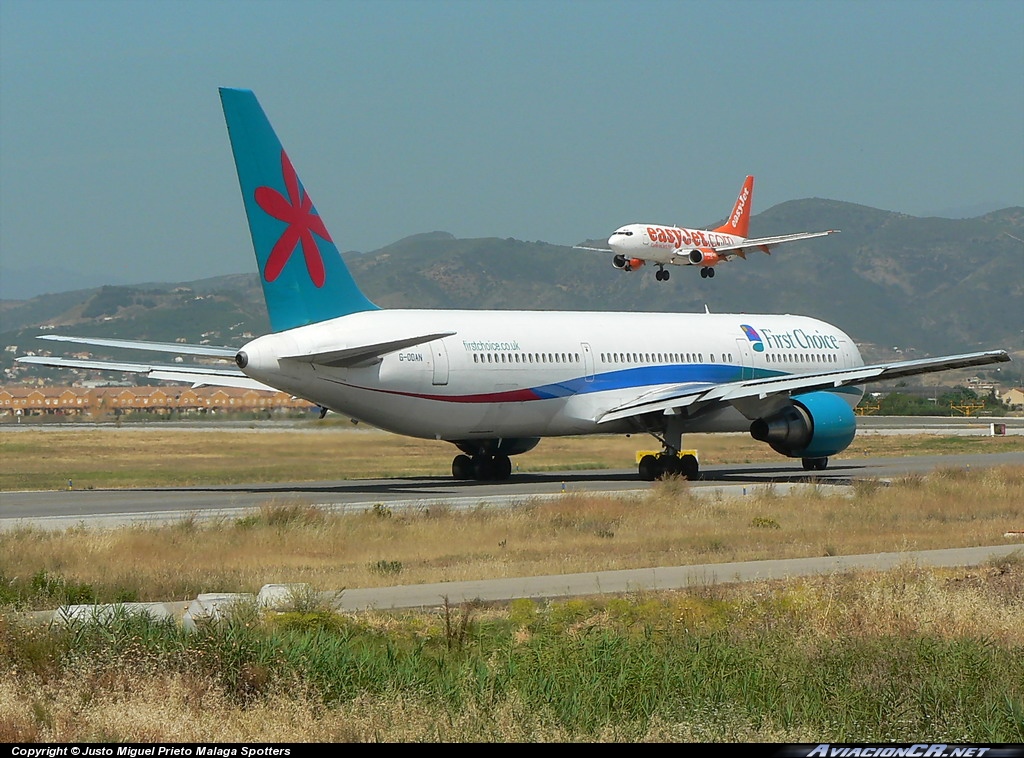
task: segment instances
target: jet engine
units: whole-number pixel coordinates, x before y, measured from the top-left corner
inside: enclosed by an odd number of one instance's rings
[[[750,425],[750,434],[755,440],[767,442],[772,449],[785,456],[809,459],[826,458],[847,448],[853,440],[856,433],[856,418],[851,406],[837,394],[829,392],[815,392],[793,397],[788,404],[773,414],[757,419]]]
[[[612,264],[614,268],[625,271],[630,271],[642,267],[645,263],[644,259],[632,258],[627,259],[623,254],[618,254],[612,257]]]
[[[718,254],[713,251],[702,251],[698,249],[693,249],[688,254],[688,258],[691,264],[695,265],[714,266],[720,259]]]

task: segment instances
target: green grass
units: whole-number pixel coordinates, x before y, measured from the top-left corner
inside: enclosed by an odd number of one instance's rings
[[[214,693],[224,722],[269,703],[276,711],[250,739],[285,738],[293,706],[318,715],[308,741],[339,739],[339,720],[358,733],[361,727],[349,714],[370,707],[397,710],[389,727],[376,726],[362,739],[436,741],[687,741],[898,742],[907,740],[955,743],[1015,743],[1024,740],[1024,661],[1019,634],[1009,643],[986,637],[982,629],[956,632],[923,608],[921,620],[899,634],[880,631],[878,616],[897,617],[904,592],[877,604],[878,580],[866,575],[728,591],[717,590],[545,603],[519,600],[505,609],[464,606],[435,613],[347,616],[315,608],[274,613],[241,604],[222,621],[200,623],[194,632],[174,624],[125,615],[42,630],[0,619],[0,694],[6,677],[17,677],[22,698],[14,706],[0,695],[1,739],[52,741],[136,741],[135,727],[110,728],[101,706],[113,695],[124,702],[136,681],[185,681],[192,690]],[[961,590],[925,572],[903,572],[902,585],[940,600]],[[228,733],[197,732],[187,704],[172,699],[160,707],[180,710],[178,741],[232,739]],[[985,613],[1000,600],[983,589],[970,598]],[[78,717],[69,720],[63,698],[43,695],[73,690]],[[424,715],[419,725],[402,724],[399,703]]]

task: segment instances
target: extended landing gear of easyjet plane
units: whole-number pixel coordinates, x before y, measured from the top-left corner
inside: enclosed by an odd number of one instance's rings
[[[803,458],[802,463],[803,469],[808,471],[815,470],[821,471],[826,469],[828,464],[828,457],[819,457],[815,458]]]
[[[691,453],[686,453],[681,456],[666,451],[657,455],[649,454],[643,456],[638,465],[638,472],[641,479],[647,481],[652,481],[670,476],[680,476],[689,480],[696,479],[699,473],[699,464],[696,456]]]
[[[492,456],[486,455],[476,455],[472,457],[465,454],[459,454],[454,459],[452,465],[452,474],[455,479],[466,480],[491,481],[503,481],[509,479],[512,468],[510,457],[501,454]]]
[[[667,281],[670,277],[670,271],[666,270],[660,263],[659,267],[655,274],[656,280],[661,281]]]
[[[700,274],[702,278],[713,278],[715,275],[715,270],[711,267],[702,267]]]

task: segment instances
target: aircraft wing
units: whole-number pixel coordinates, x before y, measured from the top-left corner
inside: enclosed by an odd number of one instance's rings
[[[748,399],[763,400],[772,396],[800,394],[820,390],[867,384],[921,374],[1009,361],[1009,356],[1005,350],[991,351],[872,365],[804,374],[788,374],[721,384],[681,384],[641,395],[604,413],[597,421],[603,423],[658,412],[668,415],[681,412],[686,408],[721,403],[733,404]]]
[[[611,248],[601,248],[578,245],[574,245],[572,249],[578,249],[611,254],[615,252]]]
[[[24,356],[16,358],[17,362],[64,368],[113,371],[142,374],[149,378],[163,381],[188,382],[194,387],[205,386],[222,386],[273,391],[278,390],[248,377],[235,367],[217,367],[194,364],[160,364],[152,363],[73,359],[44,356]]]
[[[748,252],[760,251],[770,255],[770,247],[784,243],[826,236],[831,234],[838,233],[839,230],[828,230],[823,232],[805,233],[800,233],[759,238],[748,238],[734,245],[718,246],[713,248],[721,257],[730,257],[734,255],[745,258]]]

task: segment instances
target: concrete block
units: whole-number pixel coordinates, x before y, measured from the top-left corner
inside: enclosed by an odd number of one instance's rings
[[[293,584],[272,584],[264,585],[257,595],[257,602],[260,607],[275,610],[287,610],[293,607],[297,601],[309,596],[311,592],[309,585],[304,583],[297,583]]]
[[[232,607],[240,603],[256,603],[256,596],[251,593],[204,593],[197,596],[189,605],[182,619],[182,623],[185,628],[195,629],[197,621],[204,619],[217,621],[222,620]]]

